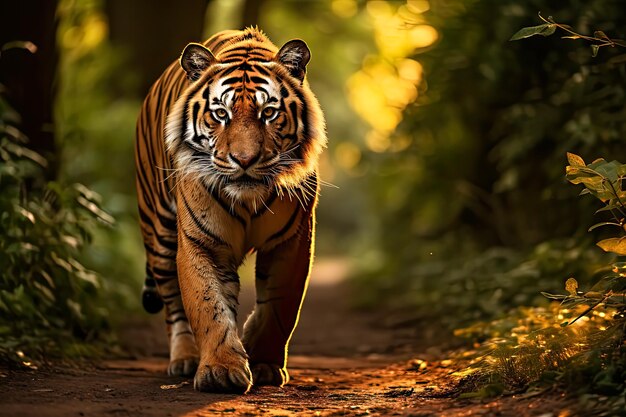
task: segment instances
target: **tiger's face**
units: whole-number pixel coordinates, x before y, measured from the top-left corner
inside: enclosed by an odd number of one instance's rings
[[[290,41],[277,52],[267,45],[259,46],[252,39],[246,47],[238,44],[233,48],[224,48],[216,58],[202,45],[190,44],[181,55],[181,64],[191,82],[168,117],[166,132],[168,149],[173,152],[176,168],[187,174],[197,175],[207,186],[219,188],[233,199],[250,201],[266,197],[273,188],[288,188],[298,186],[315,170],[320,153],[326,142],[323,119],[319,105],[304,79],[305,70],[310,54],[303,41]]]

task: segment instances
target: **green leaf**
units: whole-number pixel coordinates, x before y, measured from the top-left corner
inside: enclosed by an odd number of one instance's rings
[[[537,35],[546,36],[552,35],[556,30],[556,25],[546,23],[548,24],[537,25],[539,26],[527,27],[523,28],[514,34],[510,39],[510,41],[513,41],[522,39]]]
[[[602,31],[598,30],[594,32],[594,37],[610,41],[610,38]]]
[[[568,297],[567,296],[558,294],[553,294],[545,292],[541,292],[542,295],[547,298],[557,300],[563,300]]]
[[[597,193],[605,191],[603,183],[604,179],[602,175],[592,170],[586,168],[567,166],[566,169],[566,179],[570,182],[574,184],[583,184],[593,192]]]
[[[598,45],[591,45],[592,53],[592,57],[596,57],[598,53],[600,46]]]
[[[588,229],[588,232],[590,232],[595,229],[599,227],[607,225],[611,225],[620,227],[622,226],[618,223],[612,222],[603,222],[595,224]]]
[[[607,178],[612,181],[617,181],[619,177],[619,173],[622,167],[622,164],[616,161],[607,162],[603,159],[594,162],[587,167],[592,169],[599,174]]]
[[[107,224],[112,225],[115,223],[115,219],[113,217],[103,210],[95,203],[82,196],[78,196],[76,201],[93,214],[98,219],[102,221]]]
[[[17,211],[25,217],[32,223],[35,224],[36,221],[35,218],[34,214],[31,212],[22,207],[18,207],[20,206],[16,207]]]

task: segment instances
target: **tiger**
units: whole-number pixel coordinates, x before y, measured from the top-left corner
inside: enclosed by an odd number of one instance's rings
[[[311,55],[306,43],[299,39],[289,40],[279,50],[259,28],[219,32],[203,43],[190,43],[152,86],[141,108],[136,129],[135,156],[139,219],[146,255],[146,277],[142,293],[143,307],[153,314],[164,308],[169,342],[168,375],[192,377],[194,389],[206,392],[247,393],[252,386],[268,385],[281,386],[290,381],[287,366],[288,344],[299,319],[300,309],[307,289],[314,251],[320,156],[327,143],[325,120],[319,102],[307,82],[306,71]],[[240,337],[237,327],[238,300],[240,282],[237,270],[247,256],[256,252],[255,276],[256,305],[246,320]]]

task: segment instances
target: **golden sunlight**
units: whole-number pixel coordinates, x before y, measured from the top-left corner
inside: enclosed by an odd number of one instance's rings
[[[358,8],[356,0],[333,0],[331,4],[331,8],[334,13],[338,16],[344,18],[350,18],[354,16],[357,12]]]
[[[402,119],[402,114],[405,108],[418,98],[418,86],[422,79],[423,68],[419,62],[408,57],[415,54],[416,50],[430,46],[438,40],[438,33],[433,27],[424,23],[421,13],[429,9],[428,1],[411,1],[405,5],[397,7],[386,1],[369,1],[366,6],[366,11],[373,29],[378,50],[376,55],[369,55],[364,59],[361,69],[351,76],[347,82],[348,98],[351,105],[358,115],[369,124],[372,130],[366,137],[366,145],[369,150],[376,152],[403,150],[411,143],[402,137],[402,143],[394,144],[395,139],[392,134]]]

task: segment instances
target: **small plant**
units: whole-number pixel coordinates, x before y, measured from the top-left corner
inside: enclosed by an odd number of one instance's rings
[[[97,275],[78,262],[78,255],[89,242],[97,222],[111,224],[114,220],[99,207],[99,196],[80,184],[66,186],[59,183],[44,183],[44,167],[48,164],[42,156],[26,147],[27,139],[15,126],[20,118],[0,96],[0,266],[0,361],[34,367],[33,361],[48,356],[71,356],[84,354],[98,349],[81,342],[93,342],[106,325],[106,311],[98,305],[97,296],[100,284]]]
[[[608,162],[601,158],[587,165],[580,156],[569,153],[567,155],[569,164],[566,168],[566,177],[571,183],[584,185],[581,195],[592,194],[604,204],[595,214],[609,212],[613,219],[595,224],[589,228],[589,232],[600,227],[611,227],[616,235],[599,241],[597,245],[605,251],[622,256],[626,255],[626,214],[624,180],[626,176],[626,165],[616,161]],[[562,323],[563,327],[573,324],[581,318],[588,316],[596,310],[601,309],[607,310],[612,319],[607,325],[611,328],[615,327],[620,335],[614,347],[620,349],[625,336],[626,324],[626,262],[615,262],[611,268],[611,273],[605,276],[587,292],[578,291],[578,282],[573,278],[567,279],[566,288],[568,295],[543,294],[552,299],[559,300],[563,306],[572,307],[583,305],[587,307],[577,317],[570,321]],[[610,330],[606,326],[600,330]]]
[[[626,352],[623,347],[626,337],[626,262],[614,262],[607,273],[587,291],[581,291],[576,278],[568,278],[565,284],[566,294],[541,293],[546,297],[561,302],[548,308],[520,308],[517,314],[495,322],[478,324],[457,331],[457,335],[486,340],[479,349],[480,355],[472,366],[475,383],[470,389],[493,385],[512,391],[523,390],[546,381],[568,383],[577,389],[599,395],[614,396],[613,400],[605,403],[613,407],[624,407]],[[568,153],[568,164],[565,177],[572,183],[585,185],[581,195],[592,194],[604,204],[596,213],[611,213],[611,220],[598,223],[590,227],[590,231],[600,227],[612,227],[616,235],[599,241],[597,245],[605,251],[626,256],[626,238],[625,233],[626,213],[624,180],[626,176],[626,164],[598,159],[587,165],[580,156]],[[474,397],[482,390],[467,394]]]
[[[561,38],[566,39],[582,39],[591,42],[592,56],[597,56],[598,52],[601,47],[626,47],[626,41],[619,39],[611,39],[602,31],[595,31],[593,36],[584,35],[576,32],[568,25],[555,22],[552,16],[545,18],[539,12],[539,17],[544,23],[540,25],[529,27],[524,27],[514,34],[510,39],[512,41],[524,39],[536,35],[549,36],[555,33],[557,28],[569,34]]]

